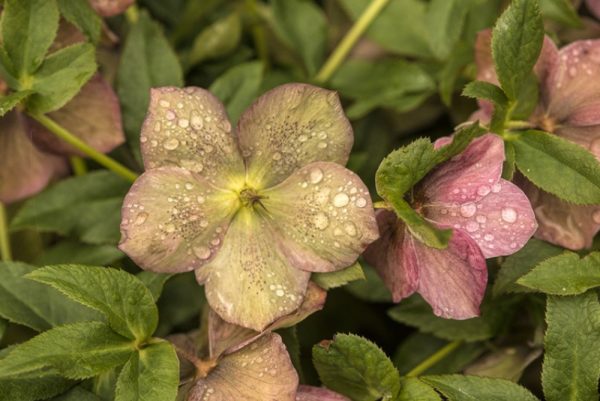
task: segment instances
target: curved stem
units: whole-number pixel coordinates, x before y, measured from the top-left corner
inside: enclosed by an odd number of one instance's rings
[[[132,182],[139,176],[137,174],[113,159],[89,146],[63,127],[58,124],[53,120],[45,115],[35,115],[29,115],[58,137],[74,147],[96,162],[124,178]]]
[[[459,347],[462,343],[462,341],[453,341],[440,349],[423,361],[409,372],[406,375],[406,377],[415,377],[420,375],[436,364]]]
[[[323,83],[327,82],[343,62],[358,40],[371,24],[383,9],[389,2],[389,0],[373,0],[357,20],[338,45],[334,51],[318,73],[315,79],[318,83]]]
[[[134,24],[138,21],[139,17],[139,11],[138,7],[134,2],[134,4],[127,8],[125,12],[125,16],[128,21],[130,24]]]
[[[6,210],[4,204],[0,202],[0,252],[2,261],[8,261],[12,260],[12,255],[10,243],[10,239],[8,229],[8,224]]]
[[[86,174],[87,172],[87,167],[84,159],[78,156],[72,156],[69,158],[73,173],[77,176],[81,176]]]

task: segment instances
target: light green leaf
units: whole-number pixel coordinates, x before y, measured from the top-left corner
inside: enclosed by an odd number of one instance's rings
[[[116,79],[116,86],[121,104],[124,128],[128,141],[138,161],[141,162],[141,156],[139,148],[139,142],[141,127],[148,108],[151,88],[165,86],[183,86],[183,74],[177,56],[164,36],[161,26],[153,20],[145,11],[140,13],[138,21],[132,26],[125,42]]]
[[[153,296],[143,283],[127,272],[109,268],[74,265],[59,265],[40,268],[29,274],[27,278],[52,286],[70,298],[84,305],[97,310],[105,315],[108,319],[109,325],[117,332],[126,337],[143,341],[150,337],[156,329],[158,322],[158,314]]]
[[[547,401],[596,401],[598,397],[598,381],[600,374],[600,349],[598,345],[600,341],[600,306],[597,293],[593,290],[581,295],[565,297],[553,296],[548,296],[547,302],[546,319],[548,326],[545,337],[545,351],[542,375],[542,382],[545,396]]]
[[[398,401],[441,401],[440,396],[428,385],[424,383],[417,378],[401,378],[401,389]]]
[[[531,392],[523,387],[510,381],[500,379],[496,379],[472,376],[456,375],[442,375],[440,376],[426,376],[419,378],[424,382],[434,387],[451,401],[478,401],[482,400],[489,401],[540,401]]]
[[[189,54],[189,66],[195,65],[205,60],[217,58],[224,56],[230,53],[238,47],[241,37],[242,23],[239,15],[236,11],[232,13],[208,26],[195,39]]]
[[[54,40],[57,32],[59,20],[59,12],[55,1],[41,0],[6,0],[3,7],[1,26],[3,47],[14,69],[11,73],[22,82],[27,81],[32,73],[40,66],[48,49]]]
[[[326,290],[339,287],[347,284],[353,281],[360,280],[364,280],[365,278],[362,268],[359,262],[356,263],[342,270],[334,272],[324,273],[313,273],[311,277],[312,281],[313,281],[322,288]]]
[[[91,42],[96,43],[99,41],[101,34],[101,29],[102,21],[101,19],[91,6],[89,0],[57,0],[58,6],[63,17],[82,31]]]
[[[309,77],[314,76],[321,65],[324,58],[327,41],[327,22],[324,14],[321,8],[315,5],[312,1],[294,0],[272,0],[273,16],[272,21],[274,29],[279,38],[288,46],[292,49],[298,51],[305,65]]]
[[[461,41],[453,48],[448,58],[441,69],[438,74],[439,88],[439,92],[443,102],[446,106],[450,107],[452,102],[452,97],[456,88],[457,82],[461,77],[461,75],[467,65],[468,66],[473,60],[473,53],[472,45],[465,41]]]
[[[14,108],[30,95],[33,92],[29,90],[24,90],[26,91],[21,91],[15,92],[5,96],[0,97],[0,117],[3,116]]]
[[[516,164],[520,171],[532,182],[543,190],[575,204],[600,204],[600,164],[594,155],[579,145],[548,133],[539,131],[527,131],[513,138],[511,142],[515,149]]]
[[[466,16],[471,7],[480,2],[476,0],[432,0],[428,6],[426,17],[426,25],[433,28],[427,30],[428,35],[427,37],[429,45],[433,54],[437,59],[442,60],[447,59],[458,40],[462,32]]]
[[[497,21],[492,33],[492,52],[499,81],[509,99],[516,100],[521,87],[528,77],[539,56],[542,46],[544,34],[544,28],[537,0],[513,0],[510,5]]]
[[[501,88],[491,83],[483,81],[473,81],[467,84],[463,90],[462,95],[465,96],[477,99],[483,99],[488,100],[494,103],[494,105],[499,105],[502,107],[506,107],[508,100]]]
[[[74,381],[63,378],[57,375],[46,375],[42,377],[22,375],[18,377],[4,378],[0,378],[0,401],[36,401],[42,399],[46,399],[62,393],[74,385]],[[4,360],[0,359],[0,366]]]
[[[0,380],[4,379],[21,378],[37,376],[43,377],[52,374],[58,374],[66,378],[77,379],[89,378],[116,366],[124,364],[135,349],[132,341],[117,334],[103,322],[87,322],[61,326],[42,333],[28,341],[13,348],[0,364]]]
[[[582,28],[583,24],[575,8],[574,3],[570,0],[540,0],[540,8],[543,15],[548,18],[567,26],[574,28]]]
[[[235,124],[244,110],[248,107],[257,96],[261,85],[263,74],[263,66],[261,62],[255,61],[237,65],[228,70],[213,82],[209,89],[218,98],[225,104],[227,112],[231,122]]]
[[[45,248],[43,253],[38,256],[35,260],[35,264],[39,266],[68,263],[90,265],[108,265],[123,258],[124,254],[114,245],[92,245],[69,240],[63,240],[52,246]]]
[[[313,361],[320,378],[324,385],[333,390],[350,397],[355,401],[374,401],[378,400],[387,401],[396,400],[400,390],[400,380],[399,375],[392,363],[382,350],[368,340],[355,335],[337,334],[331,342],[323,342],[313,347]]]
[[[174,401],[176,397],[179,383],[179,362],[173,346],[166,341],[153,344],[133,354],[121,371],[117,383],[115,401]]]
[[[104,400],[91,392],[86,390],[81,386],[76,386],[66,393],[60,396],[54,398],[50,401],[102,401]]]
[[[26,326],[38,331],[44,331],[56,326],[64,324],[92,320],[103,320],[102,316],[94,311],[68,299],[50,287],[28,280],[23,276],[36,270],[36,267],[18,262],[1,262],[0,267],[0,316],[12,322]]]
[[[156,303],[159,299],[163,289],[164,285],[173,275],[169,274],[161,274],[148,271],[143,271],[135,275],[150,291]]]

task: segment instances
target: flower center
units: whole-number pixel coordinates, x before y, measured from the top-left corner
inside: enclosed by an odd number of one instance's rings
[[[246,186],[238,194],[238,196],[242,205],[242,206],[251,208],[260,203],[260,201],[263,197],[253,188]]]

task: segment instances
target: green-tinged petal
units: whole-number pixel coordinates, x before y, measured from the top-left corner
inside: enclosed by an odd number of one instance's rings
[[[315,161],[330,161],[345,165],[348,159],[353,140],[352,128],[342,109],[337,93],[306,84],[286,84],[273,89],[262,96],[241,116],[238,126],[240,147],[247,164],[249,182],[253,185],[264,188],[274,185],[282,181],[297,169]]]
[[[243,208],[237,214],[231,224],[221,248],[212,261],[202,269],[196,271],[198,282],[206,282],[205,293],[210,306],[226,321],[258,331],[261,331],[278,318],[290,314],[299,307],[305,295],[310,273],[297,269],[290,264],[281,247],[281,237],[269,220],[249,209]]]
[[[265,198],[261,201],[279,231],[289,263],[302,270],[317,272],[335,271],[351,265],[371,242],[377,239],[379,235],[371,200],[368,190],[357,175],[337,164],[328,162],[317,162],[301,168],[279,185],[264,192]]]
[[[199,174],[209,181],[218,185],[224,182],[231,185],[233,179],[243,180],[244,170],[243,163],[224,107],[220,101],[207,91],[196,87],[181,89],[173,87],[152,88],[148,113],[144,122],[140,139],[145,168],[149,169],[165,166],[178,166]]]
[[[298,376],[292,364],[288,353],[279,335],[275,334],[268,334],[236,352],[224,357],[206,378],[199,379],[188,394],[187,401],[231,401],[235,400],[254,401],[294,401],[298,382]]]
[[[183,272],[199,268],[211,260],[220,246],[232,216],[238,206],[237,195],[217,189],[200,176],[189,171],[178,167],[161,167],[146,172],[135,182],[125,198],[122,210],[121,232],[122,238],[119,247],[142,268],[161,273]]]

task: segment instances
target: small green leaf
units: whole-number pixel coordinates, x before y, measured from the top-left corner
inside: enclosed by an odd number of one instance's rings
[[[100,40],[102,20],[96,13],[91,6],[89,0],[57,0],[58,6],[63,17],[82,31],[91,42],[96,43]]]
[[[87,322],[61,326],[42,333],[28,341],[13,348],[0,364],[0,380],[5,379],[31,377],[35,375],[43,377],[49,374],[58,374],[66,378],[77,379],[89,378],[116,366],[124,364],[134,350],[134,344],[129,340],[117,334],[106,324],[99,322]]]
[[[594,155],[581,146],[551,134],[539,131],[526,131],[510,141],[515,149],[515,158],[517,167],[528,179],[543,190],[575,204],[600,204],[600,164]]]
[[[158,322],[158,314],[154,299],[149,290],[134,276],[124,271],[109,268],[74,265],[59,265],[40,268],[30,273],[27,277],[33,280],[50,285],[72,299],[84,305],[97,310],[105,315],[108,319],[109,325],[117,332],[123,336],[141,341],[150,337],[156,329]]]
[[[539,56],[542,46],[544,34],[544,28],[537,0],[513,0],[510,5],[497,21],[492,33],[492,52],[498,78],[504,91],[510,100],[516,100],[521,87],[528,77]]]
[[[419,378],[424,382],[434,387],[451,401],[473,401],[477,400],[494,401],[540,401],[531,392],[523,387],[508,380],[459,375],[443,375],[439,376],[426,376]]]
[[[501,88],[491,83],[483,81],[473,81],[466,85],[461,95],[477,99],[484,99],[490,101],[496,106],[506,107],[508,103],[508,99],[504,93]]]
[[[433,28],[426,31],[429,45],[434,56],[440,60],[445,60],[450,54],[461,35],[467,14],[470,9],[473,5],[478,4],[476,0],[434,0],[429,3],[426,16],[426,25]]]
[[[567,26],[574,28],[581,28],[584,26],[581,19],[578,14],[573,2],[570,0],[540,0],[540,8],[543,15],[548,18]]]
[[[102,401],[104,400],[91,392],[86,390],[81,385],[73,388],[66,393],[60,396],[54,398],[50,401]]]
[[[505,160],[503,164],[502,174],[502,178],[509,181],[512,181],[516,168],[515,155],[515,151],[514,147],[511,142],[504,142],[505,150]]]
[[[407,226],[412,235],[420,241],[428,246],[439,249],[443,249],[447,247],[452,235],[452,229],[439,229],[437,228],[413,209],[407,202],[402,199],[399,199],[392,203],[397,216],[406,223]]]
[[[344,288],[346,290],[356,297],[367,302],[388,303],[392,302],[392,298],[391,293],[373,267],[365,264],[363,266],[363,272],[365,276],[365,280],[354,281]]]
[[[428,385],[424,383],[417,378],[401,378],[401,390],[399,396],[398,401],[441,401],[440,396]]]
[[[5,0],[3,10],[1,24],[3,47],[14,69],[11,73],[19,80],[27,80],[40,66],[48,49],[53,42],[57,32],[59,20],[59,12],[55,1],[41,0]]]
[[[38,256],[35,260],[35,264],[39,266],[70,263],[74,264],[93,265],[109,265],[121,259],[125,256],[115,245],[92,245],[69,240],[63,240],[52,246],[45,248],[43,253]]]
[[[581,259],[576,253],[568,251],[564,253],[546,260],[539,264],[531,271],[519,279],[517,283],[526,287],[549,294],[556,295],[577,295],[587,291],[589,289],[600,286],[600,252],[594,252]]]
[[[382,350],[371,342],[359,336],[342,334],[337,334],[331,342],[323,342],[313,347],[313,361],[321,380],[328,388],[350,397],[355,401],[374,401],[378,400],[387,401],[396,400],[400,390],[400,380],[399,375],[392,363]]]
[[[241,37],[242,23],[239,15],[236,11],[232,13],[208,26],[195,39],[189,55],[189,66],[195,65],[205,60],[217,58],[224,56],[230,53],[238,47]]]
[[[15,92],[5,96],[0,97],[0,117],[4,116],[5,114],[13,109],[31,94],[34,92],[26,89],[25,91],[21,91]]]
[[[173,346],[167,342],[163,341],[149,346],[132,354],[119,375],[116,388],[115,401],[174,401],[176,397],[179,383],[179,362]]]
[[[0,401],[36,401],[49,398],[62,393],[74,385],[74,381],[63,378],[57,375],[50,374],[42,377],[22,375],[18,377],[0,378]],[[4,360],[0,359],[0,366]]]
[[[439,90],[443,103],[450,108],[452,102],[452,98],[458,82],[464,69],[473,61],[473,52],[472,45],[464,41],[461,41],[453,48],[448,58],[444,64],[438,75],[439,86]]]
[[[548,326],[545,337],[545,350],[542,377],[543,391],[547,401],[594,401],[598,399],[598,381],[600,374],[600,349],[598,345],[600,341],[600,305],[597,294],[594,290],[580,295],[564,297],[556,296],[548,296],[547,302],[546,321]]]
[[[173,275],[169,274],[161,274],[148,271],[143,271],[135,275],[151,292],[155,302],[159,299],[163,289],[164,285]]]
[[[362,268],[359,262],[356,263],[342,270],[334,272],[324,273],[312,273],[311,279],[322,288],[326,290],[342,286],[357,280],[364,280],[365,278]]]

